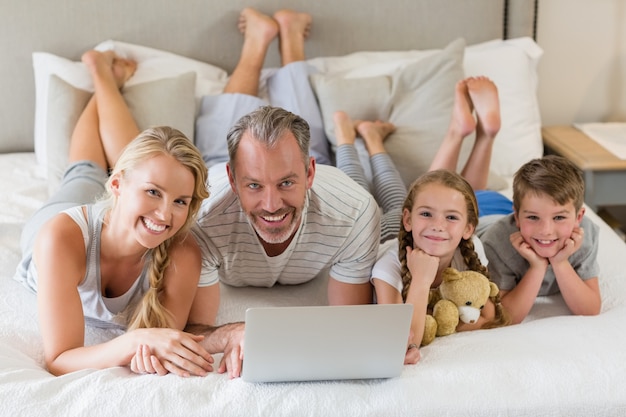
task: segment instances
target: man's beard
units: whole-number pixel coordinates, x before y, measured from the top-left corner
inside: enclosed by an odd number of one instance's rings
[[[301,220],[302,209],[296,210],[295,208],[294,211],[288,214],[293,214],[290,223],[285,227],[266,227],[264,221],[257,223],[257,219],[263,215],[257,214],[247,214],[247,218],[257,234],[262,240],[269,244],[278,244],[283,243],[289,239],[295,232]],[[258,223],[262,223],[263,227]]]

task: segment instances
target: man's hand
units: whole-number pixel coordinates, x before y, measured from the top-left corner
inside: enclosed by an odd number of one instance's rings
[[[245,327],[244,323],[236,323],[228,326],[227,334],[221,337],[226,337],[226,343],[223,352],[223,356],[218,369],[218,373],[224,373],[228,371],[230,378],[240,377],[242,368],[243,357],[244,331]]]
[[[220,326],[214,326],[195,324],[188,324],[185,329],[188,332],[205,336],[202,344],[209,353],[223,353],[223,357],[218,368],[218,373],[223,373],[227,372],[231,378],[239,377],[241,373],[243,358],[243,350],[245,323],[241,322],[231,323]]]

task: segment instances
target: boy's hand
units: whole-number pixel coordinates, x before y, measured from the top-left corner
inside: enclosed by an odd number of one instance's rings
[[[538,255],[531,246],[531,245],[526,242],[519,231],[510,234],[510,241],[512,245],[522,257],[528,261],[531,267],[540,267],[547,268],[548,264],[548,259],[545,258]]]
[[[553,257],[549,259],[550,263],[553,264],[568,260],[569,257],[579,249],[582,245],[584,234],[583,228],[579,227],[575,227],[572,232],[572,234],[568,240],[565,243],[562,249]]]

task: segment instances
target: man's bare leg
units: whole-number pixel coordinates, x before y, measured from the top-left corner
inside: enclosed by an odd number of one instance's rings
[[[455,94],[453,110],[450,124],[443,140],[428,170],[445,169],[456,171],[460,152],[463,140],[467,135],[474,131],[476,124],[472,113],[473,107],[465,80],[460,80],[455,87]]]
[[[138,128],[122,95],[120,89],[136,70],[136,62],[117,57],[112,51],[101,52],[97,51],[87,51],[82,58],[83,62],[89,70],[94,82],[95,92],[80,117],[72,135],[69,159],[74,161],[87,159],[97,163],[105,169],[113,166],[122,150],[139,132]]]
[[[475,111],[477,119],[476,130],[476,139],[469,157],[461,173],[472,186],[474,190],[481,190],[486,188],[487,184],[493,146],[493,143],[501,125],[499,101],[497,87],[488,77],[473,77],[466,80],[467,90]]]
[[[278,34],[278,25],[274,19],[251,8],[244,8],[240,15],[238,25],[240,31],[245,36],[239,61],[224,89],[224,93],[236,93],[247,94],[253,96],[258,96],[259,84],[259,80],[264,63],[268,47]]]
[[[312,17],[306,13],[284,9],[278,11],[274,14],[274,18],[279,27],[279,45],[282,67],[290,63],[305,60],[304,41],[309,36],[312,21]]]

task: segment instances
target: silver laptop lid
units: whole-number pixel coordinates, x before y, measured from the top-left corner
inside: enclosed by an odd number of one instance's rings
[[[413,307],[409,304],[390,304],[384,305],[290,307],[249,308],[246,312],[246,319],[242,376],[245,381],[262,382],[326,380],[349,379],[386,378],[397,376],[402,372],[406,350]]]

